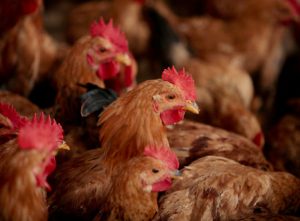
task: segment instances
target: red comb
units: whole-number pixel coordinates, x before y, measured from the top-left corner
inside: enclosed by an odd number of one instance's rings
[[[28,122],[28,120],[27,118],[22,116],[18,113],[17,112],[13,106],[9,104],[4,103],[0,103],[0,114],[1,114],[6,117],[10,120],[13,126],[13,129],[18,129],[23,126]]]
[[[23,149],[42,149],[46,148],[47,149],[52,150],[62,143],[63,139],[63,130],[60,124],[57,124],[56,121],[51,119],[50,116],[46,117],[42,113],[39,117],[35,114],[32,120],[28,122],[25,126],[21,128],[19,132],[18,139],[19,146]]]
[[[166,163],[170,169],[178,169],[179,167],[179,162],[177,157],[176,154],[167,147],[161,147],[159,148],[151,146],[147,146],[144,150],[144,154],[145,156],[149,156],[163,161],[166,162]]]
[[[295,13],[298,15],[300,14],[300,5],[297,0],[286,0],[291,6]]]
[[[196,98],[196,90],[192,76],[186,73],[184,69],[178,72],[177,71],[174,66],[171,68],[165,69],[162,74],[162,80],[167,81],[175,85],[180,88],[183,92],[185,97],[185,99],[194,101]]]
[[[114,27],[113,25],[113,21],[111,18],[107,25],[105,23],[102,17],[97,23],[97,21],[93,22],[90,28],[90,34],[92,37],[96,37],[98,36],[109,39],[113,44],[117,46],[118,49],[122,52],[128,51],[128,43],[124,33],[120,31],[121,30],[117,27]]]

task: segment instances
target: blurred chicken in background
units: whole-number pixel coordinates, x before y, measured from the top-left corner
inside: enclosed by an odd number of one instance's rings
[[[5,27],[6,32],[1,34],[0,45],[0,53],[1,57],[0,62],[0,80],[3,87],[24,96],[29,96],[36,84],[40,81],[44,79],[49,71],[55,69],[55,64],[64,56],[64,49],[59,49],[57,44],[44,29],[43,24],[43,3],[41,0],[21,1],[5,1],[0,2],[0,11],[5,14],[3,23],[6,24]],[[7,20],[12,22],[4,22]]]

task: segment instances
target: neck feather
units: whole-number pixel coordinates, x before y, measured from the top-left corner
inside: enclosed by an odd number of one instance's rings
[[[157,87],[152,87],[157,83],[159,86],[160,80],[153,80],[151,81],[147,81],[140,85],[134,90],[122,96],[107,108],[101,115],[98,122],[100,126],[100,141],[107,159],[127,160],[135,156],[143,154],[145,146],[149,145],[170,147],[169,145],[165,129],[160,118],[160,115],[153,110],[152,96],[157,92]]]

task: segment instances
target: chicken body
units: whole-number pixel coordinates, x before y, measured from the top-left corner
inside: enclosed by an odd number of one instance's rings
[[[36,180],[33,171],[34,170],[40,171],[40,162],[41,160],[39,154],[33,151],[29,152],[18,151],[15,147],[18,145],[16,140],[12,140],[1,146],[0,157],[1,155],[0,176],[0,207],[1,205],[0,216],[1,220],[5,221],[14,220],[24,220],[24,216],[29,221],[47,221],[47,214],[48,214],[44,190],[40,187],[36,187]]]
[[[11,139],[0,146],[0,154],[1,159],[0,166],[0,216],[1,220],[7,221],[12,220],[47,221],[48,213],[45,194],[45,190],[50,188],[46,180],[48,175],[55,169],[55,161],[54,154],[57,150],[58,146],[62,144],[63,135],[62,128],[49,118],[45,119],[43,114],[38,119],[35,115],[31,121],[24,121],[22,126],[21,123],[18,128],[13,128],[18,134],[16,139]],[[10,113],[6,112],[12,116],[15,114],[11,111]],[[14,121],[19,120],[15,118]]]
[[[149,145],[169,147],[169,145],[164,125],[173,124],[183,119],[185,111],[192,101],[183,97],[183,91],[176,86],[168,82],[161,80],[148,80],[138,85],[137,87],[120,97],[106,108],[101,114],[98,121],[98,125],[100,126],[99,137],[103,150],[110,161],[122,161],[141,154],[144,150],[142,147]],[[196,108],[190,111],[197,113]],[[166,118],[168,118],[166,123]]]
[[[184,65],[186,68],[192,75],[195,80],[195,84],[197,85],[197,91],[198,103],[203,109],[197,117],[200,121],[214,125],[242,135],[253,141],[257,146],[262,147],[264,144],[264,140],[262,130],[257,118],[255,116],[249,109],[250,104],[252,100],[254,91],[252,82],[249,76],[244,72],[236,68],[224,65],[215,65],[211,63],[199,61],[195,59],[189,59]]]
[[[41,15],[42,11],[41,7],[32,14],[26,16],[21,20],[1,38],[0,47],[1,60],[0,63],[0,77],[6,88],[21,95],[28,96],[37,82],[43,79],[59,58],[57,45],[49,35],[44,30]],[[28,42],[32,42],[29,45]]]
[[[243,137],[233,133],[218,128],[203,124],[186,120],[184,120],[181,124],[177,124],[172,127],[167,129],[168,138],[171,148],[177,155],[179,159],[181,167],[187,166],[194,161],[200,158],[211,155],[216,156],[221,156],[238,162],[244,165],[268,171],[272,170],[272,166],[265,158],[261,150],[251,142]]]
[[[161,198],[159,212],[156,220],[213,220],[217,219],[222,220],[233,220],[241,218],[245,216],[261,212],[265,212],[277,214],[297,214],[300,205],[299,192],[299,179],[287,173],[279,172],[267,172],[244,166],[231,160],[222,157],[212,156],[208,156],[193,162],[190,167],[183,170],[183,179],[174,182],[174,184],[167,194]]]
[[[55,171],[54,176],[49,178],[54,191],[50,195],[48,200],[49,208],[50,220],[62,220],[71,219],[76,220],[79,216],[81,220],[91,220],[99,211],[101,204],[105,203],[111,182],[110,170],[103,158],[102,149],[93,149],[85,152],[63,164]]]

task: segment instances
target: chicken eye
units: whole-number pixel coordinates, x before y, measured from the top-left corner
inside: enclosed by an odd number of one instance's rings
[[[175,95],[167,95],[167,99],[170,100],[171,100],[175,99]]]
[[[158,173],[159,171],[160,170],[153,168],[155,169],[152,169],[153,174],[154,173]]]
[[[99,49],[99,52],[103,53],[103,52],[107,51],[107,49],[103,47]]]

